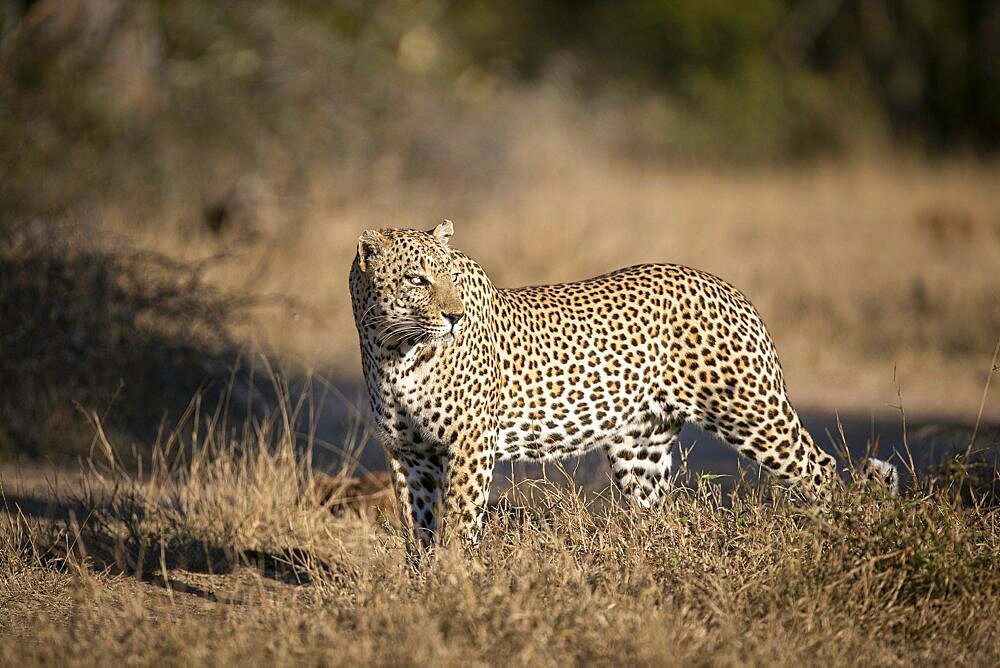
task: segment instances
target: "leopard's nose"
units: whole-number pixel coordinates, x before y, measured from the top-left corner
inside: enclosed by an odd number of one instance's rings
[[[464,312],[446,312],[442,314],[443,316],[448,323],[453,326],[457,324],[464,318],[465,314]]]

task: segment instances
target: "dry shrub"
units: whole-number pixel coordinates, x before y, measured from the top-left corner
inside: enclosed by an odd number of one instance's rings
[[[161,426],[177,421],[195,392],[214,402],[235,394],[231,412],[256,404],[249,365],[244,362],[240,347],[231,334],[232,323],[245,318],[260,298],[251,294],[223,293],[204,281],[205,272],[226,258],[216,255],[200,262],[180,263],[157,251],[136,249],[85,227],[37,222],[9,227],[0,238],[0,317],[4,355],[0,356],[0,383],[6,388],[0,401],[0,455],[58,458],[88,454],[93,442],[87,421],[94,415],[103,417],[119,442],[121,454],[129,458],[131,449],[153,442]]]

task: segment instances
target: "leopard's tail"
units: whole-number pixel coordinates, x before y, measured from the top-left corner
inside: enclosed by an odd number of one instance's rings
[[[812,488],[813,493],[821,503],[830,500],[830,484],[839,479],[838,466],[834,457],[817,446],[815,442],[806,430],[799,423],[797,431],[798,440],[807,454],[804,463],[803,477]],[[868,458],[860,461],[854,474],[854,479],[874,489],[879,489],[890,496],[899,496],[899,472],[894,464],[875,458]]]
[[[891,497],[899,496],[899,473],[896,466],[886,461],[874,458],[867,458],[860,462],[859,470],[861,475],[861,480],[872,486],[884,488]]]

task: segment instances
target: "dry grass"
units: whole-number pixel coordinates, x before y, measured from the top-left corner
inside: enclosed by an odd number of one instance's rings
[[[994,450],[961,452],[919,479],[903,499],[879,499],[846,489],[825,516],[797,506],[764,485],[743,483],[732,496],[709,477],[690,479],[656,512],[638,513],[623,506],[613,491],[518,485],[491,513],[481,545],[469,554],[444,549],[420,569],[410,568],[403,538],[376,502],[381,494],[347,478],[350,467],[319,481],[310,464],[310,403],[289,402],[288,386],[305,386],[315,369],[344,387],[360,380],[346,278],[359,232],[368,227],[429,227],[447,216],[456,222],[455,245],[479,260],[500,286],[564,281],[643,261],[679,262],[717,273],[743,289],[760,308],[781,351],[790,391],[799,407],[867,411],[898,402],[897,382],[911,412],[974,417],[1000,329],[1000,167],[967,159],[935,164],[877,151],[850,160],[798,166],[683,167],[662,162],[663,113],[642,99],[586,105],[555,82],[528,89],[475,82],[448,95],[382,69],[368,71],[375,46],[359,52],[328,76],[328,61],[313,56],[330,45],[314,30],[272,40],[283,72],[279,89],[236,98],[217,72],[116,58],[149,78],[131,77],[141,95],[89,95],[135,125],[112,124],[106,143],[69,132],[48,139],[46,122],[31,124],[39,153],[19,152],[10,165],[9,213],[31,212],[30,219],[0,222],[0,455],[94,455],[70,484],[22,495],[7,476],[0,486],[8,501],[38,499],[24,514],[0,513],[0,664],[207,663],[1000,664],[1000,483],[995,432],[979,434]],[[269,350],[292,377],[262,396],[253,381],[253,352]],[[996,391],[983,399],[983,423],[1000,417]],[[280,17],[269,10],[249,14],[250,26],[273,26]],[[224,66],[239,44],[208,52]],[[160,72],[188,82],[170,87],[157,80]],[[19,151],[26,127],[9,125]],[[146,110],[113,109],[130,99]]]
[[[171,444],[184,440],[178,432],[155,447],[152,465],[138,476],[116,466],[113,445],[102,441],[101,456],[84,475],[84,489],[61,499],[70,510],[65,521],[6,515],[0,546],[0,663],[21,665],[114,662],[314,663],[517,664],[613,663],[668,664],[763,664],[822,661],[829,664],[969,663],[988,666],[1000,660],[1000,510],[962,482],[960,459],[951,463],[948,476],[924,477],[908,495],[888,500],[849,488],[839,493],[828,515],[795,505],[778,489],[744,483],[730,496],[711,479],[686,479],[664,507],[648,513],[625,507],[613,489],[595,495],[546,483],[522,483],[491,511],[481,544],[470,552],[443,548],[416,570],[410,566],[398,528],[376,512],[330,513],[336,499],[322,501],[296,426],[303,406],[286,403],[272,418],[234,432],[188,425],[181,429],[207,435],[181,459]]]
[[[344,479],[319,483],[310,466],[309,404],[285,400],[234,424],[209,410],[194,410],[161,437],[139,471],[122,466],[134,443],[99,434],[93,449],[100,456],[55,503],[57,519],[7,514],[0,534],[0,664],[177,663],[538,663],[763,664],[822,661],[829,664],[1000,663],[1000,534],[995,451],[962,453],[923,476],[904,498],[889,501],[846,489],[826,516],[801,508],[768,487],[745,483],[732,495],[709,477],[687,480],[663,508],[646,514],[625,508],[612,490],[595,496],[570,487],[519,487],[491,512],[481,545],[470,554],[443,549],[419,570],[410,566],[398,528],[375,507],[341,508],[357,485]],[[104,235],[77,240],[70,258],[97,248],[106,262],[73,265],[40,293],[43,306],[92,302],[52,298],[51,285],[77,287],[69,278],[91,271],[124,309],[106,323],[96,308],[69,317],[68,335],[120,331],[81,351],[124,367],[191,342],[185,322],[129,306],[159,285],[183,311],[221,326],[223,361],[242,345],[274,349],[291,366],[320,368],[339,381],[357,379],[356,342],[344,280],[359,230],[369,226],[429,225],[445,215],[457,219],[457,245],[479,259],[500,285],[579,278],[631,262],[668,259],[712,270],[744,288],[765,314],[783,355],[791,390],[800,405],[868,408],[896,400],[894,366],[910,410],[974,413],[997,335],[998,199],[992,165],[899,165],[891,171],[875,162],[748,173],[696,172],[618,164],[545,127],[524,138],[523,177],[471,202],[445,191],[386,186],[359,200],[327,200],[318,175],[298,221],[274,212],[274,227],[253,239],[199,232],[181,240],[174,225],[136,227],[102,210]],[[123,400],[163,408],[153,384],[132,377]],[[195,344],[181,349],[195,364],[215,359]],[[13,252],[4,258],[18,277],[29,253]],[[150,266],[169,268],[165,282],[142,280]],[[995,391],[983,401],[985,418],[998,415]],[[116,291],[122,277],[134,274],[133,291]],[[63,267],[59,252],[47,255],[45,267]],[[70,424],[63,431],[90,438],[90,431]],[[61,368],[39,377],[62,384]],[[193,283],[182,280],[192,265],[200,268]],[[92,420],[102,412],[88,405],[82,413]]]

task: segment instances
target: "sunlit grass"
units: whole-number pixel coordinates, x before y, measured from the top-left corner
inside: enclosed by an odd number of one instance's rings
[[[283,408],[262,424],[246,424],[229,437],[213,429],[211,411],[196,430],[204,436],[181,457],[174,443],[191,442],[192,420],[181,425],[153,448],[153,464],[138,475],[114,465],[114,444],[102,439],[88,470],[84,490],[62,498],[73,511],[65,521],[6,515],[0,543],[0,625],[6,638],[0,656],[5,663],[74,663],[168,656],[174,661],[266,661],[414,663],[763,663],[822,660],[826,663],[996,662],[1000,657],[1000,524],[995,499],[970,486],[958,458],[941,474],[923,476],[898,500],[850,486],[840,489],[825,514],[796,501],[769,480],[724,489],[716,479],[683,475],[667,504],[648,512],[629,507],[613,487],[598,493],[542,481],[522,481],[491,510],[479,546],[441,548],[418,564],[406,556],[405,542],[390,514],[332,510],[340,500],[316,493],[316,477],[308,465],[308,438],[298,426],[303,404],[283,393]]]

